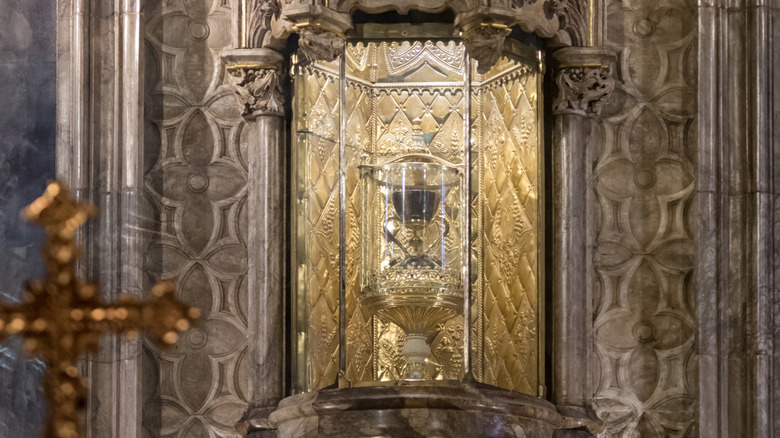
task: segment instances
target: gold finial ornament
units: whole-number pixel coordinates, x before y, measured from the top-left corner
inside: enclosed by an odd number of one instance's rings
[[[71,200],[64,184],[57,182],[50,184],[42,195],[22,211],[22,218],[44,227],[47,241],[43,248],[43,258],[47,275],[40,281],[28,282],[22,304],[0,304],[0,341],[11,335],[19,335],[24,338],[25,353],[39,357],[48,366],[43,385],[49,408],[49,420],[44,433],[47,438],[76,438],[82,435],[81,414],[86,404],[86,385],[76,366],[77,360],[83,353],[96,352],[100,335],[112,332],[135,337],[143,331],[160,347],[177,342],[179,332],[189,327],[191,322],[200,316],[200,310],[188,306],[176,299],[172,282],[163,282],[153,287],[154,299],[139,301],[129,295],[114,302],[106,302],[100,299],[97,285],[85,283],[75,277],[75,263],[80,254],[80,249],[75,242],[76,231],[94,212],[93,206]]]

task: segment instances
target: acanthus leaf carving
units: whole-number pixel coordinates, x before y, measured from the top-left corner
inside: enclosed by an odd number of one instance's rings
[[[295,29],[300,36],[299,43],[299,53],[306,61],[333,61],[344,52],[345,46],[345,41],[342,36],[323,28],[317,27],[304,27]]]
[[[261,115],[284,115],[284,101],[281,75],[278,69],[259,65],[257,66],[233,66],[228,68],[229,76],[239,102],[243,106],[242,117],[251,118]]]
[[[610,73],[609,67],[602,65],[594,66],[574,66],[561,68],[556,79],[558,94],[553,104],[553,112],[557,114],[577,114],[587,116],[598,116],[602,108],[614,89],[615,82]]]
[[[505,39],[511,31],[507,26],[492,24],[484,24],[463,32],[463,42],[469,55],[474,59],[478,61],[477,71],[483,74],[488,72],[501,56]]]

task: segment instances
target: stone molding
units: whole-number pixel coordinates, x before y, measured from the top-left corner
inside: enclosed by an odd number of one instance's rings
[[[301,436],[339,436],[344,438],[371,436],[494,436],[514,437],[527,436],[542,437],[565,436],[593,437],[603,431],[603,421],[568,410],[562,411],[546,400],[528,395],[480,385],[472,386],[459,383],[428,385],[400,385],[327,389],[290,396],[281,401],[277,410],[270,414],[268,420],[277,430],[278,438]]]
[[[248,14],[246,23],[247,27],[244,34],[243,43],[248,47],[254,47],[258,48],[270,45],[273,34],[273,29],[280,17],[281,7],[279,0],[249,0],[246,4],[246,9]]]
[[[223,53],[230,82],[235,91],[236,97],[242,108],[242,116],[249,121],[261,116],[284,116],[284,91],[283,87],[284,77],[281,66],[283,60],[282,55],[272,49],[237,49]]]
[[[769,437],[780,428],[780,380],[777,375],[780,368],[778,315],[780,262],[780,159],[777,129],[780,74],[777,23],[780,18],[780,8],[752,0],[733,5],[724,1],[702,2],[698,5],[698,59],[696,203],[696,295],[698,391],[701,396],[697,409],[699,435],[716,438],[736,436]]]
[[[590,117],[599,117],[602,108],[611,95],[615,85],[615,81],[611,73],[611,64],[615,57],[606,50],[590,48],[566,48],[556,52],[552,55],[558,64],[556,75],[556,81],[558,93],[553,103],[553,114],[575,114]]]
[[[595,29],[592,29],[590,16],[594,10],[591,6],[591,0],[551,0],[552,9],[560,21],[560,29],[556,35],[555,39],[562,45],[579,47],[594,44],[593,37]]]
[[[343,52],[345,35],[353,28],[351,13],[358,9],[370,13],[376,13],[393,10],[405,15],[411,9],[435,13],[450,8],[456,15],[454,24],[463,34],[470,55],[480,62],[480,69],[486,72],[500,56],[504,38],[509,34],[509,29],[516,25],[530,33],[534,33],[543,38],[554,38],[555,45],[576,46],[592,44],[591,0],[530,0],[494,1],[463,0],[459,1],[437,0],[404,1],[394,2],[375,0],[342,0],[321,4],[305,4],[275,0],[247,0],[243,2],[235,1],[233,41],[236,48],[283,48],[287,38],[292,32],[300,34],[301,55],[308,60],[333,60]]]
[[[150,239],[146,227],[148,215],[144,194],[144,55],[143,42],[144,27],[140,2],[92,2],[61,0],[57,2],[57,135],[56,146],[57,178],[65,181],[77,199],[94,204],[101,221],[91,221],[77,233],[77,241],[83,247],[84,257],[77,267],[79,276],[89,277],[101,284],[102,298],[112,300],[120,293],[141,297],[145,289],[144,256]],[[83,359],[89,382],[85,437],[117,436],[115,431],[122,431],[124,437],[141,435],[143,393],[149,391],[141,354],[144,342],[111,335],[100,341],[98,352]]]

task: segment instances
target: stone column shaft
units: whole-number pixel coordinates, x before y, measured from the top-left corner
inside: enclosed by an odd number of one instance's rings
[[[250,300],[256,301],[250,307],[255,315],[255,323],[250,329],[250,337],[255,339],[255,395],[257,400],[266,400],[270,404],[276,405],[284,396],[283,379],[284,335],[284,261],[285,235],[286,161],[283,118],[277,115],[260,115],[254,122],[258,133],[257,142],[249,160],[248,209],[255,218],[250,220],[248,249],[249,253],[249,280]]]
[[[555,116],[554,168],[558,171],[553,177],[554,209],[555,210],[553,228],[555,245],[553,249],[554,271],[552,307],[555,313],[553,320],[553,361],[552,365],[553,383],[552,391],[555,402],[561,405],[583,406],[589,394],[589,369],[590,339],[587,269],[588,254],[587,247],[587,183],[586,152],[580,143],[591,134],[590,120],[580,115],[565,114]]]
[[[553,226],[554,239],[553,258],[553,361],[552,365],[553,381],[552,395],[562,412],[572,415],[588,414],[593,393],[590,364],[593,352],[592,313],[592,296],[590,276],[592,257],[588,233],[588,189],[590,177],[589,148],[601,141],[595,120],[614,87],[614,82],[609,73],[609,63],[612,57],[606,50],[590,48],[567,48],[555,52],[553,56],[557,64],[556,83],[558,88],[553,110],[555,117],[554,125]]]
[[[272,49],[237,49],[224,54],[228,71],[246,120],[254,127],[256,136],[252,136],[248,161],[249,173],[247,206],[248,210],[248,280],[249,296],[248,335],[253,366],[253,393],[248,409],[236,427],[239,432],[255,437],[272,437],[276,432],[266,419],[285,395],[284,383],[285,331],[284,313],[286,228],[287,158],[282,90],[282,55]]]
[[[146,246],[142,223],[147,214],[143,208],[143,163],[144,119],[142,38],[144,29],[140,2],[91,2],[87,0],[58,0],[57,157],[57,177],[67,183],[78,200],[92,202],[97,208],[99,217],[78,231],[77,239],[84,247],[85,255],[78,264],[78,275],[99,281],[104,298],[111,299],[120,293],[141,295],[143,288],[143,256]],[[141,435],[142,374],[140,355],[142,342],[111,335],[101,341],[98,352],[85,357],[82,363],[90,384],[85,417],[86,437],[136,437]]]

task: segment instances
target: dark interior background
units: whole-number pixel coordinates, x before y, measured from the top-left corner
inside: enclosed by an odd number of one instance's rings
[[[56,2],[51,0],[0,0],[0,117],[0,299],[6,302],[18,302],[23,292],[23,280],[41,277],[43,271],[39,255],[44,233],[20,219],[18,211],[41,194],[47,182],[55,177],[56,27]],[[39,381],[45,367],[40,361],[22,356],[19,339],[9,339],[0,346],[0,437],[40,436],[45,413]]]

